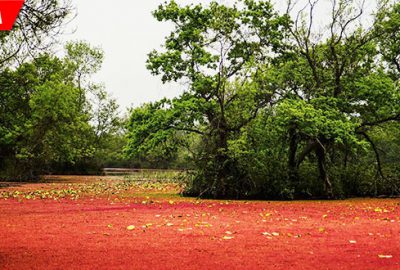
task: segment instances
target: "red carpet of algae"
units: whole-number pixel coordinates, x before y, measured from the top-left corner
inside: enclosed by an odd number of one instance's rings
[[[0,184],[0,269],[400,269],[400,199],[358,199],[335,201],[296,201],[292,202],[199,200],[177,196],[180,186],[172,183],[135,183],[107,178],[85,177],[67,177],[36,184]]]

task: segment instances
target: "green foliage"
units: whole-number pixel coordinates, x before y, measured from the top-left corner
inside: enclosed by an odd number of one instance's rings
[[[303,100],[297,99],[299,100],[289,99],[285,100],[277,106],[277,121],[278,127],[281,126],[286,129],[294,125],[302,137],[307,138],[317,138],[322,137],[333,140],[337,143],[349,142],[350,143],[357,143],[358,139],[355,133],[355,129],[359,125],[358,120],[348,117],[344,114],[341,113],[337,105],[337,101],[333,98],[328,98],[322,97],[313,99],[308,103]]]
[[[176,144],[170,143],[175,134],[190,133],[197,134],[200,142],[196,148],[193,157],[198,170],[191,193],[207,196],[241,196],[243,186],[248,185],[247,173],[242,171],[235,157],[238,146],[237,136],[241,128],[255,118],[260,108],[268,103],[272,95],[269,89],[258,84],[255,78],[270,53],[278,54],[284,46],[281,41],[286,33],[285,29],[289,23],[287,16],[279,16],[273,9],[269,2],[242,1],[239,7],[234,5],[230,7],[212,1],[208,6],[196,5],[180,7],[176,2],[172,1],[161,6],[153,13],[158,21],[171,21],[175,26],[175,30],[165,39],[165,51],[154,51],[149,54],[147,66],[154,75],[161,75],[163,82],[182,80],[189,81],[189,89],[185,94],[171,101],[166,100],[145,106],[133,111],[129,127],[127,152],[133,154],[144,154],[156,151],[163,155],[176,152]]]
[[[4,178],[22,179],[31,179],[44,172],[54,171],[66,166],[71,167],[101,159],[106,159],[107,155],[111,155],[107,149],[115,149],[113,140],[120,140],[121,123],[118,116],[115,100],[109,99],[106,93],[102,88],[90,83],[88,76],[99,69],[102,59],[102,54],[100,50],[91,48],[88,44],[80,42],[67,44],[67,54],[63,59],[47,54],[43,54],[31,61],[18,66],[15,70],[9,69],[4,70],[0,75],[2,86],[0,94],[1,100],[0,113],[0,176]],[[95,96],[96,104],[92,104],[90,95]],[[119,141],[119,148],[125,143]]]
[[[207,5],[180,6],[173,0],[159,7],[153,14],[158,21],[171,21],[176,28],[166,38],[163,50],[150,52],[147,64],[148,69],[155,75],[160,75],[163,82],[183,80],[188,83],[188,90],[180,97],[144,105],[132,111],[128,129],[126,153],[132,156],[156,156],[172,158],[183,147],[191,146],[192,158],[195,170],[191,175],[186,194],[197,196],[287,198],[305,197],[392,194],[398,192],[398,169],[387,161],[387,151],[382,150],[383,144],[396,145],[395,140],[389,138],[396,129],[390,128],[392,123],[400,120],[398,72],[398,4],[391,6],[381,5],[371,29],[364,29],[355,22],[363,15],[363,9],[350,2],[333,2],[331,19],[326,26],[328,34],[314,33],[313,18],[316,3],[311,2],[291,21],[289,14],[279,15],[268,1],[240,1],[235,5],[227,6],[212,2]],[[177,141],[176,134],[195,134],[195,140]]]
[[[385,62],[389,64],[390,68],[389,72],[399,81],[400,75],[400,50],[399,46],[400,40],[400,3],[395,3],[394,5],[382,10],[377,15],[377,22],[375,26],[375,30],[380,37],[378,42],[379,42],[381,53]]]

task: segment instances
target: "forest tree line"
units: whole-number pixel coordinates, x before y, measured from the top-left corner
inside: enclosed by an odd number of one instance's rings
[[[154,167],[191,169],[185,177],[186,186],[185,194],[204,197],[289,199],[300,198],[395,195],[400,193],[400,2],[379,1],[374,14],[369,14],[363,4],[356,1],[328,1],[332,6],[324,26],[317,23],[316,14],[321,1],[308,1],[305,6],[289,1],[286,10],[280,12],[268,1],[243,0],[230,5],[215,3],[181,6],[173,1],[166,2],[152,13],[156,20],[174,25],[174,30],[166,37],[162,49],[149,52],[147,64],[149,71],[166,83],[173,81],[181,83],[186,88],[181,95],[172,99],[163,99],[130,109],[126,117],[121,117],[116,101],[109,96],[102,85],[92,82],[91,76],[100,69],[104,56],[102,50],[84,42],[67,42],[61,56],[52,52],[63,25],[74,11],[68,1],[50,0],[45,1],[27,0],[14,30],[0,35],[0,177],[10,179],[33,179],[44,173],[98,172],[104,166]],[[27,17],[32,10],[39,11],[35,20]]]
[[[68,22],[74,15],[75,10],[69,1],[51,0],[43,1],[27,0],[24,5],[12,31],[0,33],[0,178],[11,180],[36,180],[41,174],[56,173],[98,173],[101,167],[122,160],[123,134],[123,121],[119,115],[117,102],[110,97],[102,84],[94,83],[90,77],[101,68],[104,57],[102,50],[82,41],[67,42],[63,48],[59,46],[62,32]]]
[[[163,49],[149,53],[147,68],[164,82],[177,81],[187,86],[183,94],[173,99],[163,99],[132,110],[128,125],[128,145],[125,149],[131,157],[162,158],[175,159],[177,152],[187,158],[194,169],[185,194],[207,197],[256,198],[291,198],[334,197],[399,194],[400,188],[400,124],[400,93],[399,89],[400,67],[400,4],[380,1],[374,14],[368,14],[363,2],[351,1],[308,1],[306,6],[289,1],[285,12],[278,12],[270,2],[245,0],[229,6],[213,2],[208,5],[181,6],[172,1],[160,6],[153,14],[156,20],[172,24],[176,27],[165,39]],[[316,21],[318,4],[330,2],[329,17],[323,25]]]

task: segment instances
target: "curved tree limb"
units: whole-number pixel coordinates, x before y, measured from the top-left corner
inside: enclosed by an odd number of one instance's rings
[[[385,177],[382,170],[381,164],[381,160],[380,155],[378,149],[373,141],[366,132],[360,132],[360,133],[370,144],[374,151],[377,163],[377,168],[378,172],[382,178],[386,178]]]

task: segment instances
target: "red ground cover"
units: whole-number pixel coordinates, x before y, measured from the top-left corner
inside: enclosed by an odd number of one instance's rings
[[[237,269],[400,269],[400,199],[361,199],[337,201],[258,202],[214,201],[187,199],[159,195],[168,190],[166,188],[157,193],[152,188],[147,197],[143,196],[143,189],[125,189],[126,196],[120,194],[109,196],[90,196],[51,198],[24,197],[0,199],[0,269]],[[65,189],[52,183],[3,188],[0,192],[19,190],[23,193],[30,190]]]

